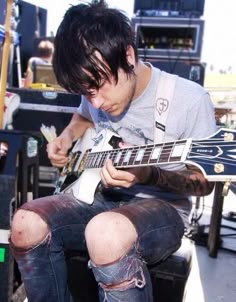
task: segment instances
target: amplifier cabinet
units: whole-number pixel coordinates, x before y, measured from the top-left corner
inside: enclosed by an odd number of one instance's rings
[[[134,17],[132,20],[132,26],[136,36],[136,42],[139,56],[142,58],[156,58],[169,59],[192,60],[200,60],[201,56],[204,25],[204,20],[195,18],[175,18],[153,17]]]
[[[147,16],[154,15],[159,16],[157,15],[168,16],[190,16],[199,17],[203,15],[204,9],[205,0],[144,0],[134,0],[134,14],[136,15],[140,15]]]
[[[7,302],[11,302],[11,297],[13,293],[14,266],[14,260],[9,245],[8,238],[10,234],[10,228],[12,216],[15,206],[16,201],[15,194],[15,184],[16,180],[15,176],[11,175],[6,175],[0,174],[0,301]]]
[[[205,70],[205,64],[203,63],[192,61],[169,60],[146,60],[149,61],[154,66],[166,72],[173,74],[175,74],[181,77],[188,79],[197,83],[203,86],[204,86]]]
[[[47,126],[55,126],[57,134],[59,135],[68,123],[79,105],[82,97],[78,95],[61,92],[42,90],[25,89],[13,88],[9,88],[8,91],[18,94],[20,97],[20,103],[19,110],[13,115],[13,128],[16,130],[31,131],[34,133],[40,133],[40,128],[43,124]],[[51,195],[53,192],[55,187],[55,183],[59,175],[58,169],[52,167],[47,155],[46,148],[47,142],[42,135],[42,139],[39,143],[39,196]]]
[[[40,128],[43,124],[47,126],[55,126],[57,134],[60,134],[65,127],[69,122],[73,114],[76,110],[80,103],[81,96],[57,91],[39,90],[29,89],[9,88],[8,91],[18,94],[20,97],[20,101],[19,110],[15,114],[13,118],[13,129],[18,130],[40,132]],[[46,140],[42,136],[42,141],[40,145],[39,144],[40,150],[39,159],[40,165],[50,166],[50,162],[47,158],[45,150],[47,144]]]
[[[0,3],[0,25],[3,25],[5,23],[5,19],[6,5],[6,0],[1,0]]]

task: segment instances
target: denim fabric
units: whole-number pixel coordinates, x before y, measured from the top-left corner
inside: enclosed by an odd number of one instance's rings
[[[118,261],[114,263],[109,265],[97,266],[91,261],[89,261],[89,267],[93,270],[95,278],[99,285],[99,289],[100,301],[106,302],[104,301],[114,302],[118,301],[141,302],[153,302],[152,291],[152,285],[150,275],[146,264],[140,257],[136,252],[135,246],[128,254],[123,257]],[[116,284],[120,284],[126,280],[130,280],[126,286],[122,286],[118,289],[112,289],[108,287]]]
[[[78,201],[70,194],[56,195],[37,199],[24,204],[22,208],[39,214],[44,221],[49,225],[50,232],[46,238],[38,245],[28,250],[19,249],[11,244],[14,255],[21,273],[22,279],[25,285],[27,296],[29,302],[70,302],[70,294],[67,285],[67,274],[64,253],[66,249],[79,250],[85,250],[86,248],[84,233],[85,228],[90,219],[94,216],[102,212],[111,210],[120,212],[128,217],[134,225],[138,234],[138,238],[131,256],[133,267],[141,266],[146,284],[143,289],[138,287],[126,289],[125,293],[130,297],[122,297],[118,300],[114,300],[114,293],[106,292],[106,297],[100,287],[100,301],[105,301],[109,302],[118,301],[142,301],[148,302],[153,300],[147,300],[147,295],[149,295],[151,286],[150,277],[146,268],[145,261],[152,263],[163,259],[169,256],[172,252],[178,248],[183,232],[184,226],[182,220],[176,210],[167,203],[162,201],[153,199],[149,200],[137,198],[122,194],[112,194],[108,193],[104,194],[98,192],[92,205],[85,204]],[[122,278],[128,277],[121,274],[117,279]],[[120,266],[120,261],[117,261],[117,265]],[[115,278],[111,281],[116,283]],[[130,271],[135,271],[134,267]],[[103,280],[104,284],[107,280]]]

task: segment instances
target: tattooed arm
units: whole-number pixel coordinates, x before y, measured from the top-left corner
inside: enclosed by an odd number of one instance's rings
[[[207,195],[211,193],[214,187],[214,183],[207,180],[204,176],[201,171],[192,166],[188,166],[186,170],[178,171],[172,171],[164,170],[154,166],[151,166],[149,172],[149,176],[145,183],[146,184],[154,186],[158,186],[162,188],[167,189],[173,192],[183,194],[196,196],[200,196]]]
[[[128,188],[137,183],[152,186],[157,186],[166,190],[179,194],[183,194],[187,196],[191,195],[196,196],[201,196],[210,194],[214,186],[214,183],[208,182],[201,172],[193,166],[188,166],[187,170],[175,171],[171,171],[165,170],[155,166],[137,167],[120,170],[116,169],[113,165],[111,160],[109,158],[101,170],[101,178],[102,182],[105,187],[116,186],[124,187]]]

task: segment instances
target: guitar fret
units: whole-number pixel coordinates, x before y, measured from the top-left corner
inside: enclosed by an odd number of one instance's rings
[[[125,157],[124,155],[123,163],[127,163],[126,164],[128,163],[131,156],[132,152],[131,150],[126,150]]]
[[[170,156],[170,160],[171,162],[176,161],[180,161],[181,159],[181,157],[183,153],[185,145],[183,142],[179,142],[175,143],[172,149],[171,155]]]
[[[99,164],[101,153],[97,153],[99,152],[95,153],[94,152],[93,158],[92,165],[91,163],[91,168],[95,168],[99,167],[98,162]]]
[[[103,154],[101,162],[101,167],[104,165],[107,158],[107,152],[103,152]]]
[[[96,154],[93,154],[92,157],[91,165],[90,165],[93,169],[96,161]]]
[[[96,164],[96,168],[102,167],[101,166],[101,165],[103,158],[104,154],[101,152],[96,153],[98,154]]]
[[[137,152],[135,159],[135,162],[141,162],[143,158],[145,150],[146,149],[139,149]]]
[[[146,147],[142,147],[138,149],[137,148],[136,156],[134,161],[136,165],[141,164],[147,164],[149,160],[150,156],[144,152],[148,150],[147,149]]]
[[[89,153],[86,159],[85,166],[85,168],[89,168],[90,167],[91,157],[91,153]]]
[[[134,147],[132,150],[130,158],[128,164],[130,166],[134,165],[135,160],[137,152],[139,148],[138,147]]]
[[[92,167],[95,168],[96,168],[97,158],[98,160],[97,152],[94,156],[94,159]]]
[[[96,166],[97,168],[101,167],[101,165],[103,158],[103,153],[99,153],[98,156],[97,163],[96,161]]]
[[[152,147],[150,150],[150,146],[142,146],[137,149],[137,154],[135,159],[135,163],[136,165],[140,164],[141,165],[147,164],[149,163]]]
[[[171,153],[172,148],[169,147],[173,144],[170,145],[170,143],[168,143],[164,145],[162,149],[161,156],[160,154],[159,162],[169,162],[169,160]]]
[[[158,163],[162,150],[162,146],[157,146],[159,145],[155,146],[154,147],[150,157],[149,163]]]
[[[122,151],[122,153],[120,157],[119,163],[116,165],[121,167],[122,165],[123,167],[123,161],[125,156],[125,152],[123,148]]]
[[[113,165],[115,161],[117,156],[117,150],[113,150],[111,151],[110,160],[111,158]]]
[[[122,150],[118,150],[117,153],[116,157],[114,161],[114,163],[116,166],[119,162],[121,158],[122,154]]]
[[[90,167],[91,159],[91,154],[92,153],[88,154],[87,159],[86,157],[85,168],[89,168]]]
[[[108,158],[110,158],[110,154],[109,151],[107,151],[103,152],[103,153],[99,167],[102,167],[105,163]]]

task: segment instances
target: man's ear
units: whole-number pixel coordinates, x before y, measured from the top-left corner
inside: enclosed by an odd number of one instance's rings
[[[130,65],[136,66],[135,65],[135,55],[133,47],[130,45],[127,47],[126,53],[127,61],[129,64]]]

